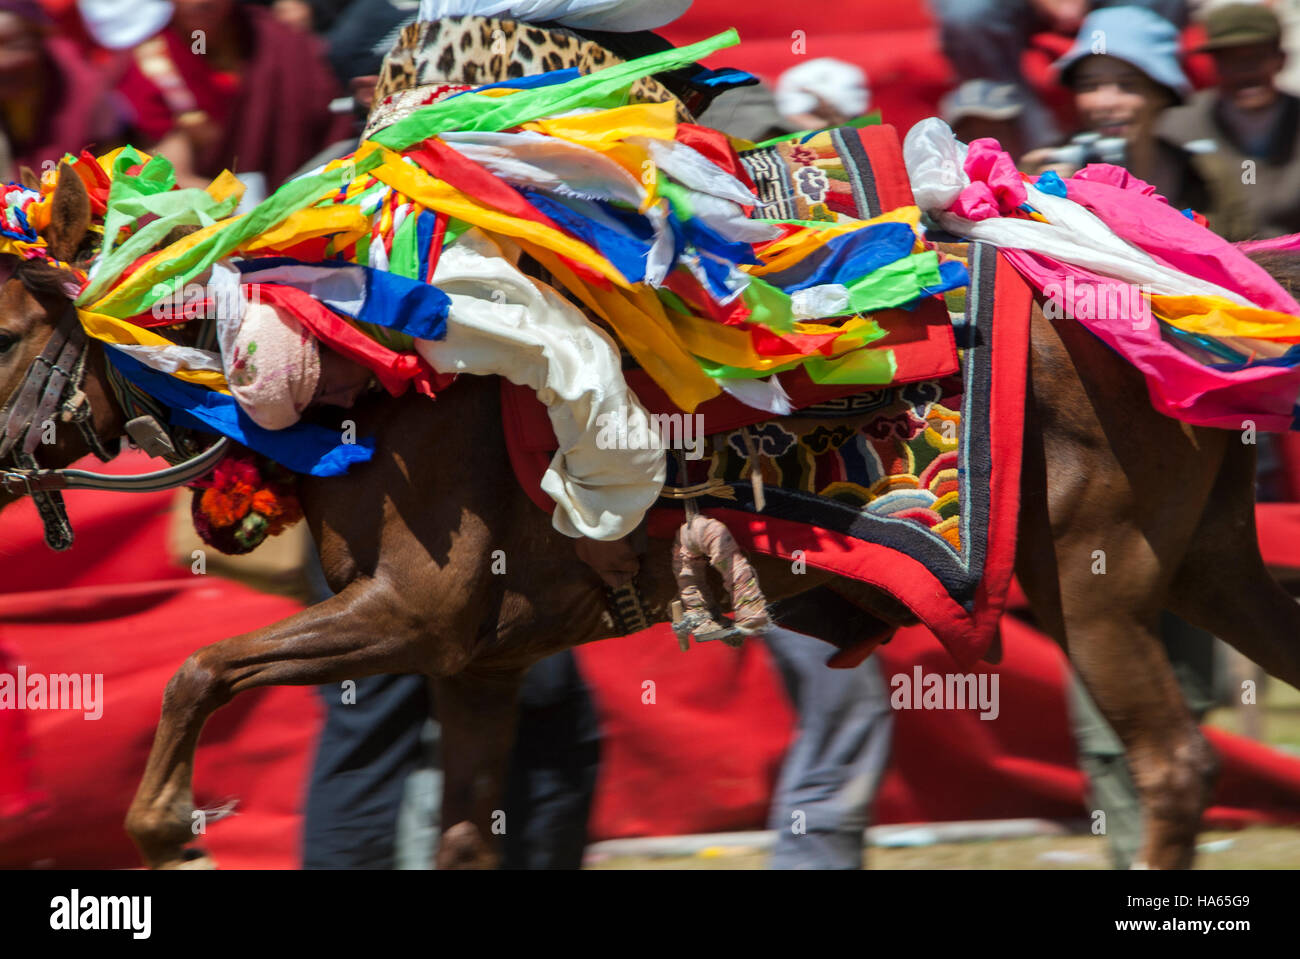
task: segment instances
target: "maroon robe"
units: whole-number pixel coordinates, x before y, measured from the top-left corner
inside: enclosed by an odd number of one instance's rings
[[[73,42],[59,36],[48,36],[43,41],[47,68],[42,110],[33,133],[25,142],[17,141],[11,131],[6,131],[13,155],[14,177],[22,166],[28,166],[38,175],[67,153],[77,154],[84,148],[106,149],[112,147],[121,127],[120,120],[105,87],[104,71],[88,62]]]
[[[168,28],[162,32],[171,60],[199,110],[206,112],[221,129],[221,136],[195,156],[195,174],[212,178],[226,168],[234,172],[261,172],[272,190],[324,147],[351,134],[351,115],[329,113],[329,104],[340,92],[317,38],[280,24],[269,12],[257,6],[241,5],[234,8],[245,58],[242,75],[235,81],[214,72],[206,58],[191,51],[189,39]],[[159,87],[142,73],[133,57],[117,89],[129,107],[129,121],[139,139],[155,143],[173,129],[177,120]]]

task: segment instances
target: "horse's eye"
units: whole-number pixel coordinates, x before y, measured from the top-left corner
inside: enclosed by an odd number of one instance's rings
[[[19,341],[20,337],[16,334],[9,331],[0,330],[0,355],[7,353]]]

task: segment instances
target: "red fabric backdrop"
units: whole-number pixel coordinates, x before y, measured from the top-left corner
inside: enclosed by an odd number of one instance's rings
[[[750,16],[737,0],[696,0],[685,15],[659,32],[679,46],[694,42],[736,26],[742,40],[740,46],[719,52],[704,62],[710,67],[731,66],[753,73],[773,87],[781,72],[808,58],[833,57],[857,64],[866,71],[872,94],[872,108],[882,110],[884,122],[895,124],[902,136],[917,121],[934,114],[939,99],[951,86],[951,69],[939,49],[937,31],[927,5],[919,0],[855,0],[805,4],[764,4],[761,17]]]
[[[0,522],[0,580],[9,588],[0,599],[0,640],[9,653],[0,670],[11,673],[21,663],[30,673],[103,673],[103,718],[88,721],[80,711],[0,711],[0,816],[9,800],[10,815],[0,820],[0,866],[117,867],[138,865],[134,849],[120,826],[145,764],[166,682],[189,653],[206,644],[274,622],[296,611],[297,604],[169,564],[166,550],[167,516],[171,493],[130,495],[79,492],[66,495],[78,539],[72,550],[59,555],[45,548],[34,508],[26,501],[9,508]],[[214,826],[205,840],[220,863],[233,867],[294,867],[297,863],[303,784],[320,719],[320,709],[311,689],[279,688],[242,696],[218,713],[205,727],[196,765],[196,803],[208,809],[238,796],[240,813]],[[140,472],[157,464],[137,453],[108,465],[85,464],[112,472]],[[26,739],[28,762],[12,767],[5,759],[21,750]]]

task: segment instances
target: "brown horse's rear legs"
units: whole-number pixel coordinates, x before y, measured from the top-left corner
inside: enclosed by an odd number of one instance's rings
[[[1151,868],[1188,868],[1192,863],[1201,816],[1209,798],[1216,758],[1189,712],[1156,630],[1160,611],[1128,600],[1128,590],[1114,589],[1115,577],[1141,577],[1144,566],[1154,573],[1153,563],[1124,562],[1123,551],[1112,546],[1107,551],[1111,566],[1106,575],[1092,575],[1089,552],[1061,553],[1060,587],[1030,569],[1024,552],[1017,571],[1036,613],[1064,646],[1084,685],[1123,744],[1143,809],[1144,840],[1139,862]]]
[[[496,868],[500,859],[495,836],[503,835],[510,825],[505,810],[501,808],[509,760],[515,737],[518,712],[517,697],[523,671],[482,675],[465,672],[452,676],[433,678],[433,700],[442,731],[444,786],[442,805],[443,836],[436,857],[436,868]]]
[[[335,596],[273,626],[207,646],[192,654],[169,681],[163,697],[162,712],[145,773],[124,824],[150,868],[172,868],[209,864],[203,859],[187,858],[185,847],[196,835],[192,790],[193,758],[201,731],[208,717],[238,693],[263,686],[325,684],[381,673],[422,672],[417,645],[423,632],[418,619],[404,615],[385,584],[372,580],[358,580]]]
[[[1155,631],[1174,574],[1184,560],[1219,477],[1225,437],[1217,431],[1191,429],[1154,411],[1141,376],[1075,322],[1048,323],[1036,308],[1033,318],[1033,344],[1016,571],[1042,628],[1065,647],[1086,688],[1123,743],[1142,805],[1145,839],[1139,861],[1153,868],[1187,867],[1193,861],[1196,835],[1214,771],[1214,756],[1187,709],[1166,654]]]

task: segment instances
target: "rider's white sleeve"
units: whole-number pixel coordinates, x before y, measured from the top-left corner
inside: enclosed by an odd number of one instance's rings
[[[652,442],[608,442],[613,437],[649,437],[648,414],[625,384],[617,348],[611,338],[550,287],[523,274],[507,258],[502,248],[476,228],[442,251],[432,283],[452,298],[446,336],[441,340],[416,340],[416,350],[439,372],[501,375],[514,383],[531,387],[547,408],[560,447],[542,481],[542,488],[557,502],[553,527],[569,536],[613,541],[630,533],[657,499],[666,475],[665,453]]]

